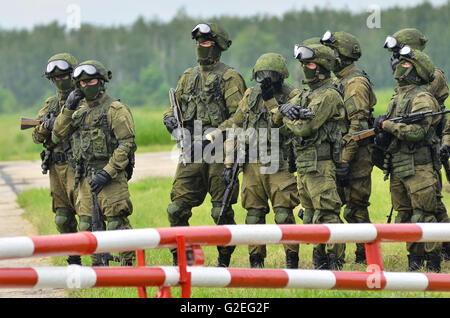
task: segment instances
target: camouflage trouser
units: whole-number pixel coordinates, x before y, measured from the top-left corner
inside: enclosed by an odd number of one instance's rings
[[[392,198],[392,202],[394,210],[398,211],[395,221],[397,223],[438,222],[437,215],[438,200],[436,195],[439,186],[439,182],[435,172],[431,164],[425,165],[415,165],[415,175],[403,178],[397,178],[391,175],[390,189]],[[438,242],[417,243],[407,243],[407,249],[410,255],[423,256],[428,253],[435,254],[440,254],[442,244]]]
[[[438,181],[437,194],[437,210],[436,217],[438,222],[441,223],[450,223],[450,219],[447,212],[446,208],[443,202],[442,201],[443,196],[442,195],[443,181],[441,171],[436,171],[435,169],[436,176],[439,182]],[[442,242],[443,252],[448,255],[444,255],[449,258],[450,254],[450,242]]]
[[[349,223],[371,223],[370,219],[368,209],[371,192],[371,175],[373,168],[370,153],[368,147],[359,147],[354,159],[350,164],[350,172],[349,185],[344,189],[346,205],[344,209],[344,219]],[[365,251],[365,243],[356,243],[356,254],[364,255]]]
[[[200,206],[204,201],[207,194],[211,195],[212,208],[211,215],[216,225],[220,213],[223,197],[226,187],[222,179],[222,175],[224,168],[224,164],[220,163],[214,163],[210,164],[204,163],[190,163],[185,167],[179,162],[176,172],[171,192],[171,203],[167,209],[169,222],[171,226],[188,226],[190,217],[192,216],[192,207]],[[220,220],[220,224],[236,224],[234,218],[234,212],[231,206],[237,202],[239,191],[239,183],[237,180],[233,189],[230,207],[223,213]],[[217,246],[218,251],[223,254],[231,254],[234,250],[235,246]],[[170,251],[174,252],[177,250],[173,249]]]
[[[120,172],[117,177],[111,180],[102,190],[98,195],[98,203],[102,215],[103,221],[106,221],[106,230],[132,229],[131,225],[127,217],[132,214],[133,208],[129,193],[127,177],[125,172]],[[91,189],[88,183],[90,177],[85,177],[80,180],[77,202],[77,205],[80,217],[80,230],[92,231],[92,206]],[[119,252],[119,255],[122,265],[135,261],[135,251]],[[95,262],[95,256],[93,256],[93,262]]]
[[[299,199],[295,175],[288,172],[287,162],[277,173],[269,174],[261,174],[260,168],[263,167],[259,164],[254,163],[245,165],[243,176],[242,189],[242,205],[247,211],[246,224],[266,224],[265,216],[269,213],[270,208],[268,203],[269,199],[274,211],[274,216],[276,224],[296,224],[293,213],[293,209],[299,204]],[[266,256],[266,245],[248,245],[249,254],[256,254],[261,255],[264,259]],[[285,252],[293,252],[298,253],[299,249],[299,244],[293,245],[284,245]]]
[[[300,198],[300,202],[305,211],[303,221],[304,224],[342,223],[340,217],[341,201],[338,194],[336,185],[335,166],[331,160],[317,161],[317,171],[308,173],[301,173],[299,170],[297,182]],[[345,257],[345,244],[341,243],[335,243],[331,244],[316,244],[314,248],[318,255],[323,256],[331,253],[342,259]]]
[[[52,200],[52,209],[55,214],[55,223],[59,233],[72,233],[77,232],[77,224],[75,204],[76,200],[77,192],[74,188],[74,173],[71,167],[67,164],[58,164],[54,163],[50,167],[49,171],[50,189]]]

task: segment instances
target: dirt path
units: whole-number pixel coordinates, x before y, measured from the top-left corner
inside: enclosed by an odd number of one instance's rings
[[[40,161],[20,161],[16,162],[0,162],[0,237],[29,236],[38,235],[36,228],[21,216],[25,212],[17,204],[17,195],[26,190],[33,188],[49,188],[49,184],[48,175],[41,174]],[[170,152],[157,153],[136,154],[136,165],[131,182],[150,176],[173,176],[176,168],[176,160],[172,157]],[[0,289],[0,298],[57,298],[68,297],[67,291],[60,289]],[[9,260],[0,260],[0,267],[21,267],[44,266],[51,266],[51,257],[43,258],[29,258]]]

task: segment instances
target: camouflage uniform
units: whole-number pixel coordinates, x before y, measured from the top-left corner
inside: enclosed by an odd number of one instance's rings
[[[386,173],[390,173],[390,189],[393,207],[398,213],[395,220],[396,223],[437,222],[438,206],[438,198],[436,194],[439,187],[439,182],[436,172],[436,165],[439,165],[438,154],[439,141],[435,131],[435,122],[441,119],[429,117],[420,122],[412,124],[396,123],[385,121],[383,130],[393,135],[392,140],[387,148],[385,162],[387,166]],[[399,83],[398,92],[389,103],[386,115],[386,119],[412,113],[430,110],[434,112],[438,110],[439,106],[436,100],[428,91],[426,85],[430,80],[434,68],[430,58],[420,51],[413,51],[414,57],[401,56],[397,69],[402,68],[401,63],[405,61],[411,62],[413,68],[408,77],[412,79],[402,84],[402,76],[396,78]],[[416,270],[421,267],[426,259],[428,270],[440,271],[440,243],[407,243],[409,270]],[[414,69],[418,75],[413,75]]]
[[[100,171],[105,171],[111,179],[98,194],[98,202],[102,217],[107,223],[107,230],[132,229],[128,217],[132,212],[133,208],[127,182],[130,174],[128,169],[136,149],[134,126],[134,121],[130,109],[119,101],[112,98],[105,92],[104,83],[112,77],[98,61],[87,61],[79,65],[93,65],[98,70],[98,74],[90,75],[84,72],[80,77],[76,78],[78,87],[81,80],[88,81],[93,78],[98,78],[100,83],[96,97],[91,99],[86,98],[86,104],[75,111],[64,108],[56,121],[52,139],[57,140],[70,135],[73,149],[73,155],[76,166],[75,186],[78,187],[77,209],[80,216],[80,230],[87,231],[92,230],[91,197],[91,187],[89,183],[93,170],[96,174]],[[135,258],[135,252],[120,252],[121,265],[131,265]],[[92,263],[96,264],[96,259],[94,254]]]
[[[344,96],[344,102],[349,129],[347,133],[343,138],[343,151],[342,160],[349,163],[349,177],[348,184],[344,188],[344,193],[343,204],[345,201],[344,217],[347,222],[352,223],[370,223],[370,219],[368,209],[371,190],[371,175],[373,168],[371,157],[370,140],[367,139],[357,143],[352,137],[353,133],[359,131],[368,129],[372,127],[373,119],[373,107],[376,103],[376,97],[373,91],[371,82],[366,73],[357,69],[354,62],[360,58],[361,54],[360,46],[358,40],[352,35],[345,32],[337,32],[333,34],[335,41],[324,42],[324,44],[337,51],[340,59],[339,67],[335,68],[336,80],[336,84],[343,90]],[[356,243],[355,262],[362,263],[366,261],[365,252],[365,245],[362,243]]]
[[[66,81],[65,87],[58,87],[56,95],[47,99],[44,106],[38,113],[37,119],[43,122],[33,130],[32,136],[35,143],[42,143],[46,149],[40,154],[43,161],[43,173],[49,171],[50,189],[52,200],[52,209],[55,214],[55,221],[56,227],[59,233],[70,233],[77,232],[77,224],[75,203],[76,199],[76,192],[73,187],[74,177],[74,170],[69,163],[71,154],[71,146],[68,138],[57,143],[51,142],[51,131],[47,127],[44,119],[50,116],[57,117],[64,106],[67,97],[74,87],[72,83],[71,74],[74,68],[78,63],[72,55],[65,53],[61,53],[51,57],[48,62],[61,61],[65,61],[70,64],[69,69],[61,70],[56,67],[49,73],[46,72],[46,77],[52,80],[55,85],[61,85],[55,83]],[[81,264],[81,258],[78,256],[69,256],[68,260],[69,264]],[[62,77],[69,76],[69,80],[63,80],[55,81],[54,76]]]
[[[281,55],[274,53],[267,53],[258,58],[253,71],[253,79],[256,79],[256,73],[266,71],[273,72],[280,79],[273,83],[275,97],[267,101],[262,98],[261,83],[247,90],[234,115],[219,126],[220,131],[230,128],[242,128],[245,133],[249,129],[255,129],[255,141],[260,140],[259,129],[267,129],[268,147],[268,156],[272,155],[277,150],[279,162],[262,163],[259,157],[257,162],[246,163],[243,170],[242,193],[241,192],[242,205],[247,211],[246,224],[266,224],[266,215],[270,210],[268,202],[270,200],[275,216],[275,223],[280,224],[295,224],[293,210],[299,203],[298,193],[294,174],[288,171],[288,140],[280,134],[279,145],[271,145],[269,131],[273,128],[278,128],[271,117],[280,117],[277,106],[285,103],[300,91],[283,82],[289,75],[285,60]],[[250,263],[251,267],[263,267],[266,254],[266,245],[249,245]],[[287,268],[298,268],[298,244],[285,246]],[[235,148],[235,140],[233,138],[226,141],[226,150]],[[231,165],[234,159],[227,150],[225,164]],[[276,166],[275,171],[264,171],[269,165]]]
[[[339,215],[342,203],[337,191],[335,169],[335,164],[341,161],[341,149],[342,135],[346,132],[345,117],[345,110],[341,93],[333,83],[329,73],[333,68],[335,60],[332,50],[322,45],[312,44],[307,47],[314,52],[314,57],[306,59],[296,57],[304,64],[312,61],[318,65],[313,79],[308,76],[304,67],[305,77],[310,89],[301,91],[288,102],[313,111],[315,115],[314,119],[293,121],[287,118],[282,119],[286,126],[294,135],[293,144],[295,151],[298,177],[297,181],[301,205],[305,210],[303,224],[342,223]],[[313,259],[315,268],[327,269],[325,268],[338,269],[342,268],[345,256],[345,244],[319,244],[314,247]]]
[[[212,61],[187,69],[178,81],[175,95],[181,109],[184,128],[189,129],[193,138],[194,121],[200,121],[202,125],[202,133],[209,129],[217,127],[234,113],[246,89],[246,85],[241,75],[231,67],[220,62],[220,52],[225,51],[231,44],[226,32],[214,24],[208,24],[214,37],[214,45],[212,49],[217,51],[207,55],[216,57]],[[207,194],[211,195],[212,208],[211,215],[216,223],[220,212],[225,186],[221,178],[224,167],[223,163],[208,163],[203,161],[188,163],[185,167],[180,161],[177,167],[170,196],[171,202],[167,208],[168,218],[171,226],[188,226],[192,214],[191,209],[202,204]],[[220,266],[227,266],[235,246],[218,246]],[[232,206],[221,216],[221,224],[235,224]],[[237,202],[239,187],[235,186],[232,196],[231,205]],[[193,32],[193,38],[205,40],[200,32]],[[165,119],[174,115],[171,107],[164,114]],[[172,250],[175,265],[177,262],[176,250]]]

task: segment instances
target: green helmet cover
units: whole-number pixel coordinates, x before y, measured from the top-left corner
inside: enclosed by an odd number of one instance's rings
[[[255,73],[259,71],[274,71],[280,74],[283,79],[289,78],[289,73],[287,65],[285,58],[281,55],[277,53],[267,53],[260,56],[257,60],[253,69],[252,74],[252,80],[255,79]]]
[[[407,45],[416,50],[423,50],[425,47],[428,40],[423,33],[418,30],[419,29],[411,28],[406,28],[400,30],[393,34],[393,37],[402,45]]]
[[[434,64],[429,56],[423,52],[419,50],[412,49],[413,57],[411,58],[401,55],[399,59],[400,63],[403,60],[409,61],[413,64],[418,75],[425,83],[429,83],[433,81],[434,77]]]
[[[69,74],[73,71],[74,68],[78,65],[78,61],[76,60],[74,56],[68,53],[60,53],[54,55],[48,59],[47,64],[53,61],[58,60],[63,60],[70,64],[72,67],[71,69],[63,71],[56,67],[54,69],[50,74],[44,74],[47,78],[58,76]]]
[[[204,23],[207,24],[211,29],[211,33],[213,37],[213,39],[222,51],[225,51],[231,46],[232,42],[229,38],[228,34],[223,28],[218,25],[214,23]],[[201,36],[201,32],[200,34],[199,30],[195,36],[195,40],[196,39]]]
[[[307,46],[315,44],[321,44],[320,39],[320,37],[314,37],[307,39],[302,42],[303,47],[304,46]]]
[[[305,60],[299,59],[300,62],[304,63],[313,62],[320,65],[321,66],[328,71],[332,71],[334,69],[336,58],[336,56],[332,49],[324,45],[320,44],[314,44],[306,46],[310,49],[314,51],[314,57],[310,59]]]
[[[92,65],[98,70],[98,74],[90,75],[89,75],[84,72],[75,80],[78,82],[81,80],[83,80],[95,78],[99,78],[105,81],[105,82],[109,82],[112,78],[112,73],[109,69],[108,71],[105,66],[100,62],[96,60],[88,60],[79,64],[79,66],[84,65]]]
[[[335,49],[338,51],[339,55],[353,60],[358,60],[361,56],[361,48],[360,44],[358,40],[355,36],[351,34],[346,32],[341,31],[333,33],[333,36],[336,41],[333,43],[324,42],[323,44],[330,47]]]

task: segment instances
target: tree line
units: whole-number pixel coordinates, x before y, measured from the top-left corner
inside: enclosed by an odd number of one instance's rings
[[[447,42],[450,38],[450,1],[440,6],[433,6],[427,2],[408,8],[395,7],[381,11],[381,28],[367,28],[368,12],[353,13],[346,9],[341,10],[321,9],[289,11],[280,17],[265,15],[255,15],[250,17],[220,16],[202,19],[190,16],[181,8],[170,22],[163,22],[155,18],[147,20],[140,16],[132,25],[104,27],[84,23],[78,30],[67,31],[66,27],[55,22],[36,26],[31,30],[19,29],[10,30],[0,29],[0,112],[11,112],[23,109],[38,108],[46,97],[54,94],[54,89],[43,75],[48,58],[56,53],[71,52],[80,62],[89,59],[98,59],[113,72],[113,79],[108,85],[111,94],[132,107],[146,105],[168,107],[168,88],[176,86],[178,78],[185,69],[196,64],[194,43],[190,35],[192,28],[199,22],[208,21],[217,23],[227,30],[233,43],[230,49],[223,53],[222,60],[237,69],[244,77],[248,85],[253,85],[250,80],[253,65],[260,55],[267,52],[277,52],[286,57],[291,75],[288,82],[300,88],[302,77],[297,61],[293,57],[293,45],[308,38],[322,35],[326,30],[350,32],[359,38],[362,48],[362,58],[356,63],[369,74],[376,89],[391,88],[394,83],[389,63],[389,54],[383,47],[385,37],[401,28],[416,27],[424,33],[429,40],[425,52],[430,55],[436,66],[445,71],[450,70],[450,50]]]

